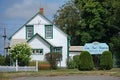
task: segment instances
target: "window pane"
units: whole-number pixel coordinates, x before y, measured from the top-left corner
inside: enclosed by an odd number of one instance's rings
[[[27,25],[26,28],[26,38],[29,39],[33,36],[33,26],[31,25]]]
[[[46,25],[45,28],[46,32],[45,30],[45,37],[48,38],[52,38],[53,36],[53,29],[52,25]]]
[[[33,49],[33,54],[38,55],[43,55],[43,49]]]

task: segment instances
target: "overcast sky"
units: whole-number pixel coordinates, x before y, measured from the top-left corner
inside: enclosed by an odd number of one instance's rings
[[[3,32],[3,26],[7,27],[6,28],[7,33],[7,37],[9,37],[19,28],[38,12],[40,7],[43,7],[44,9],[45,16],[52,21],[53,19],[54,14],[55,14],[60,7],[68,1],[69,0],[0,0],[0,53],[3,53],[3,37],[2,39]]]

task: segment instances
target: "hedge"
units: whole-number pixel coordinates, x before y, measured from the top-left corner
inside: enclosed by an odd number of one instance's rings
[[[73,56],[73,60],[75,63],[75,68],[78,68],[79,58],[80,55],[75,55]]]
[[[84,51],[82,52],[81,53],[79,59],[80,59],[78,67],[79,70],[93,70],[94,66],[93,60],[91,55],[88,51]]]
[[[113,64],[112,53],[109,51],[104,51],[100,57],[100,69],[109,70],[113,68]]]

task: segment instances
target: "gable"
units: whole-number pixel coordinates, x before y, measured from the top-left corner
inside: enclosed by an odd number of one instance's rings
[[[27,43],[34,49],[47,49],[45,48],[50,49],[50,45],[47,43],[42,39],[38,36],[36,36]]]
[[[30,21],[25,24],[28,25],[40,25],[53,24],[46,18],[44,18],[46,17],[38,13],[35,17],[29,20]]]
[[[36,34],[27,41],[29,43],[33,41],[35,39],[36,39],[44,43],[45,44],[50,45],[48,46],[52,46],[54,45],[44,39],[43,37],[36,33]],[[36,43],[37,43],[37,42],[36,41]]]
[[[40,25],[51,24],[53,23],[49,20],[43,15],[42,16],[39,12],[36,14],[30,19],[22,26],[14,33],[9,37],[9,40],[22,29],[26,29],[24,27],[27,25]],[[25,34],[24,33],[24,35],[25,35]]]

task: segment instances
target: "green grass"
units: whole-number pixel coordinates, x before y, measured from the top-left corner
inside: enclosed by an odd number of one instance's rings
[[[120,68],[114,68],[111,70],[100,70],[86,71],[80,71],[76,69],[65,69],[51,70],[41,70],[37,72],[0,72],[0,80],[12,80],[12,78],[21,77],[38,76],[56,76],[71,75],[84,75],[82,76],[86,75],[84,76],[89,75],[103,75],[107,76],[105,75],[110,76],[120,77]]]

